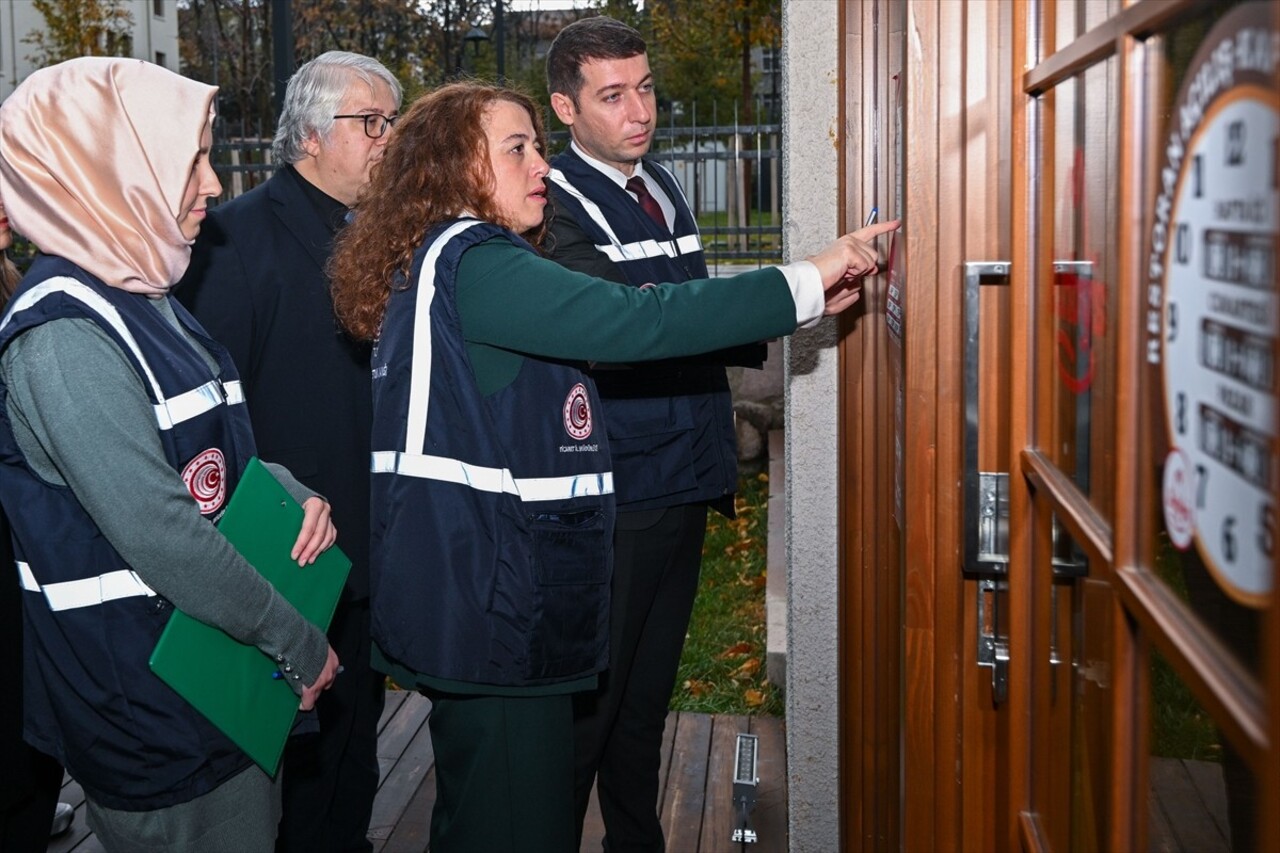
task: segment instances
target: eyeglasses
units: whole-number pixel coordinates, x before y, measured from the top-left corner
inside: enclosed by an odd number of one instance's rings
[[[381,138],[386,132],[389,126],[394,126],[399,117],[397,116],[388,117],[375,113],[368,114],[357,114],[335,115],[331,117],[335,119],[358,119],[363,121],[363,125],[366,136],[372,139]]]

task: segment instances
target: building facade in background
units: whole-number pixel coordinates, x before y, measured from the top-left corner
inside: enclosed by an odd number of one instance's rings
[[[178,0],[118,0],[115,6],[128,13],[129,23],[120,43],[120,49],[112,52],[150,61],[179,72]],[[47,31],[47,22],[36,3],[31,0],[0,0],[0,99],[7,97],[29,74],[41,66],[37,58],[41,53],[41,47],[26,40],[34,33]],[[110,5],[104,0],[96,0],[103,6]],[[93,0],[78,0],[83,4]]]

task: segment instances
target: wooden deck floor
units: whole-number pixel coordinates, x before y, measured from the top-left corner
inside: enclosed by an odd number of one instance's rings
[[[752,853],[781,853],[787,849],[784,725],[782,719],[672,713],[667,719],[662,756],[661,815],[669,850],[684,853],[713,853],[748,850]],[[375,853],[423,853],[427,847],[429,818],[435,794],[434,760],[426,719],[430,703],[419,694],[390,690],[380,726],[379,757],[382,773],[370,827]],[[745,846],[733,842],[732,776],[736,735],[745,731],[759,736],[758,773],[760,780],[756,805],[751,813],[751,822],[760,842]],[[104,849],[90,833],[84,819],[84,797],[79,785],[69,778],[65,781],[61,799],[76,806],[76,818],[69,833],[51,841],[48,852],[98,853]],[[583,853],[600,851],[603,826],[594,799],[584,827]]]
[[[1227,794],[1221,765],[1217,763],[1167,758],[1153,758],[1149,769],[1151,784],[1149,795],[1148,850],[1154,853],[1226,853],[1232,849],[1227,813]]]
[[[787,849],[787,794],[785,781],[784,722],[777,718],[718,716],[672,713],[667,719],[662,756],[661,817],[670,851],[681,853],[781,853]],[[433,754],[427,724],[428,701],[418,694],[391,690],[380,725],[379,748],[381,783],[374,807],[370,831],[376,853],[425,853],[435,789]],[[1149,850],[1161,853],[1229,851],[1225,794],[1219,764],[1154,758],[1151,767],[1151,791],[1149,797]],[[731,803],[734,746],[740,731],[759,735],[758,771],[761,782],[751,820],[760,840],[756,845],[741,845],[730,841],[735,819]],[[72,830],[49,843],[50,853],[99,853],[104,849],[89,832],[84,817],[84,797],[79,785],[69,778],[64,783],[61,799],[77,807]],[[594,801],[586,821],[581,853],[600,852],[603,827]]]

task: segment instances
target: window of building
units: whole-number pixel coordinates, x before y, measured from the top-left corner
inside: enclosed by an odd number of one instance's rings
[[[165,52],[161,51],[156,51],[155,56],[155,64],[167,68],[167,56]]]
[[[781,70],[781,61],[780,52],[772,48],[762,48],[760,58],[760,65],[762,73],[769,74]]]
[[[153,0],[153,15],[156,17],[163,18],[165,17],[164,0]]]

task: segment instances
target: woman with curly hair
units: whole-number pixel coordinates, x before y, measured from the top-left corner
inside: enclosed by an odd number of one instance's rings
[[[592,381],[578,367],[587,361],[621,363],[689,355],[782,335],[852,305],[859,297],[850,280],[877,270],[876,250],[862,241],[897,226],[893,222],[847,235],[807,261],[723,279],[636,289],[575,273],[539,256],[546,197],[543,127],[535,104],[520,92],[464,81],[425,95],[404,114],[332,259],[334,303],[341,321],[356,338],[374,340],[372,607],[375,655],[398,682],[429,695],[438,783],[430,846],[439,851],[564,851],[576,848],[571,694],[593,687],[606,663],[614,498],[609,450]]]

